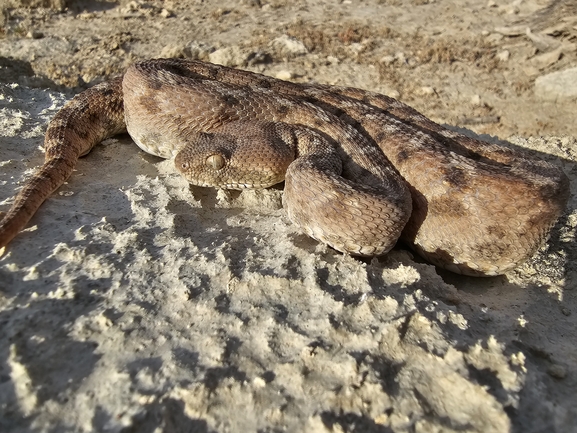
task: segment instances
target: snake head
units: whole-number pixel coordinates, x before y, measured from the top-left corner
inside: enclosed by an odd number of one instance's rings
[[[274,133],[274,127],[258,123],[249,125],[244,123],[229,125],[211,133],[194,133],[189,136],[185,145],[177,154],[174,161],[177,170],[191,183],[199,186],[231,189],[264,188],[271,186],[284,180],[286,170],[294,156],[294,151],[283,139]]]

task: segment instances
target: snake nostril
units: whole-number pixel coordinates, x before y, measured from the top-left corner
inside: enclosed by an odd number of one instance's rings
[[[225,160],[223,156],[219,154],[214,154],[209,156],[206,160],[206,164],[216,170],[219,170],[223,168],[225,164]]]

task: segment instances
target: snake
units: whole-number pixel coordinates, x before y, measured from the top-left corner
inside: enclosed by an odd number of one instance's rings
[[[456,273],[475,276],[492,276],[506,273],[527,260],[541,247],[564,209],[570,193],[568,178],[559,167],[516,149],[479,140],[441,126],[404,103],[382,94],[356,88],[284,81],[256,73],[200,61],[179,59],[154,59],[133,63],[122,75],[81,92],[61,108],[49,123],[44,138],[45,162],[25,183],[0,221],[0,248],[6,246],[26,225],[44,201],[70,177],[79,158],[105,139],[126,131],[144,152],[174,160],[175,169],[194,185],[230,189],[265,188],[284,181],[283,204],[290,220],[309,236],[347,255],[373,257],[388,253],[400,240],[430,263]]]

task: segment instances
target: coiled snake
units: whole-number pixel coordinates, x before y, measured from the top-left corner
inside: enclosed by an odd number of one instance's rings
[[[471,275],[498,275],[517,266],[536,252],[563,210],[569,194],[568,178],[555,166],[499,146],[476,140],[445,129],[394,98],[353,88],[291,83],[249,72],[196,61],[161,59],[135,63],[123,76],[82,92],[65,105],[49,124],[45,138],[45,163],[26,183],[0,223],[0,247],[4,246],[25,226],[42,202],[69,178],[78,159],[103,139],[127,130],[135,142],[148,153],[175,160],[176,168],[193,184],[237,189],[266,187],[285,180],[284,203],[290,219],[312,237],[346,253],[364,256],[380,255],[389,251],[400,237],[431,263],[455,272]]]

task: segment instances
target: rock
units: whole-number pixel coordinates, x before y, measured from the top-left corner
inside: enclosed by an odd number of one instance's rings
[[[480,95],[476,94],[472,96],[470,101],[471,105],[476,106],[481,106],[482,104]]]
[[[289,80],[293,78],[294,76],[294,74],[290,71],[286,70],[282,70],[278,72],[277,71],[276,78],[283,80]]]
[[[395,57],[391,55],[384,55],[378,62],[384,65],[390,65],[395,62]]]
[[[272,50],[277,56],[282,57],[291,58],[306,54],[308,53],[308,51],[304,44],[300,41],[287,35],[281,35],[273,40],[270,44]]]
[[[30,30],[26,35],[27,38],[32,39],[40,39],[44,37],[44,35],[41,31],[35,30]]]
[[[547,369],[547,373],[552,377],[556,378],[557,379],[564,379],[566,376],[566,369],[562,366],[558,364],[553,364]]]
[[[420,96],[431,96],[436,94],[436,92],[434,88],[430,86],[421,86],[420,88],[416,89],[415,94],[419,95]]]
[[[128,3],[123,7],[119,8],[120,15],[126,18],[135,17],[150,17],[159,15],[165,18],[173,15],[169,10],[163,9],[144,1],[140,0],[137,1],[133,0]],[[168,13],[170,15],[165,15]]]
[[[173,17],[174,15],[172,11],[163,8],[160,13],[159,15],[164,18],[166,18]]]
[[[61,11],[66,7],[69,1],[63,0],[5,0],[1,6],[11,8],[34,8],[43,7]]]
[[[231,46],[216,50],[208,55],[210,63],[213,63],[225,66],[232,67],[245,65],[248,57],[248,55],[244,52],[237,46]]]
[[[528,38],[532,41],[534,45],[539,51],[544,52],[556,49],[561,45],[561,42],[557,40],[557,39],[547,35],[539,33],[532,33],[528,27],[525,33]]]
[[[498,60],[504,62],[509,60],[510,56],[510,51],[508,50],[504,50],[499,53],[496,56]]]
[[[536,56],[531,59],[531,63],[535,66],[540,69],[544,69],[552,65],[558,61],[561,57],[564,49],[560,47],[556,49]]]
[[[536,96],[542,100],[553,101],[564,99],[577,99],[577,67],[575,67],[541,76],[536,79],[534,91]]]
[[[511,37],[512,36],[519,36],[526,33],[526,26],[522,25],[518,25],[520,26],[504,27],[497,27],[493,30],[498,33],[502,34],[502,35]]]
[[[336,57],[328,55],[326,59],[330,64],[335,65],[339,64],[340,62],[340,60]]]
[[[183,49],[183,53],[186,59],[187,58],[195,60],[203,60],[208,58],[211,52],[215,51],[214,47],[202,42],[196,41],[192,41]]]
[[[184,49],[182,46],[176,45],[168,45],[164,47],[163,47],[161,51],[160,56],[162,58],[183,58],[184,56]]]
[[[487,43],[491,44],[495,44],[503,40],[504,38],[503,34],[497,32],[495,33],[491,33],[486,36],[485,41]]]

